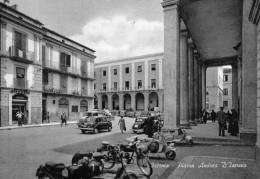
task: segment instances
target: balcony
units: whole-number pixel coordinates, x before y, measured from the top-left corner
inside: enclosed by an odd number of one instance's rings
[[[14,88],[23,89],[28,89],[28,81],[23,78],[14,78]]]
[[[18,62],[26,63],[28,64],[33,63],[34,57],[34,52],[32,52],[24,50],[18,49],[17,47],[13,46],[12,45],[9,49],[9,54],[11,59]]]

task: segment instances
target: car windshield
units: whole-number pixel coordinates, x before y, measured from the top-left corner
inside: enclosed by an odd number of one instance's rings
[[[85,122],[95,122],[95,118],[87,118],[86,117]]]
[[[136,122],[142,122],[146,119],[144,118],[138,118],[137,117]]]
[[[93,116],[98,116],[98,113],[96,112],[87,112],[87,114],[86,112],[84,116],[90,117]]]

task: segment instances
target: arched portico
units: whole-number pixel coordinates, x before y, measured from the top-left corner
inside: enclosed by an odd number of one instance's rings
[[[149,108],[151,109],[148,109],[153,111],[154,109],[154,107],[158,107],[159,105],[159,98],[157,92],[151,92],[149,95]]]
[[[124,94],[123,99],[123,109],[125,110],[129,110],[131,107],[131,95],[127,93],[128,94]]]
[[[108,109],[108,96],[105,94],[103,94],[101,98],[102,102],[102,105],[101,106],[103,110],[105,108]]]
[[[144,105],[145,101],[144,94],[140,93],[137,93],[135,97],[136,101],[136,110],[141,111],[145,110],[145,103]]]
[[[112,97],[112,109],[115,110],[119,110],[119,98],[118,94],[113,94]]]

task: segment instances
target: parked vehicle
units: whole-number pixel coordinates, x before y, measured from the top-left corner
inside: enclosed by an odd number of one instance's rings
[[[39,179],[85,179],[92,178],[96,174],[98,174],[93,172],[93,167],[98,168],[91,163],[91,161],[87,159],[84,159],[79,161],[79,163],[75,165],[65,166],[65,164],[61,163],[48,162],[44,165],[40,165],[38,169],[37,168],[36,176]]]
[[[149,137],[149,134],[151,138],[153,134],[153,133],[159,131],[162,127],[164,123],[162,119],[158,115],[155,115],[151,116],[143,116],[137,117],[132,127],[133,132],[136,133],[146,133]]]
[[[170,141],[167,141],[164,135],[160,132],[155,132],[153,136],[153,138],[146,137],[142,139],[149,142],[148,151],[151,153],[164,153],[166,158],[166,159],[173,160],[175,159],[176,155],[176,149],[174,145],[174,142]]]
[[[94,116],[92,117],[88,117],[84,119],[79,121],[78,123],[78,127],[81,131],[82,133],[89,132],[98,133],[103,130],[107,130],[109,133],[112,129],[112,123],[111,121],[106,118],[108,117],[102,116]]]
[[[137,117],[135,120],[134,125],[133,123],[132,129],[134,133],[143,133],[144,131],[144,127],[145,123],[148,118],[149,117]]]
[[[172,137],[174,138],[172,142],[177,143],[175,144],[180,144],[180,143],[192,145],[194,144],[192,136],[185,131],[185,129],[181,128],[179,128],[175,131],[177,131],[177,134]]]
[[[104,168],[106,169],[110,169],[114,167],[116,163],[120,163],[121,162],[121,158],[120,156],[122,151],[122,153],[123,157],[129,165],[131,163],[134,161],[134,157],[136,157],[136,161],[139,168],[142,173],[146,176],[151,176],[153,172],[152,166],[150,162],[149,158],[147,154],[148,150],[148,145],[145,145],[141,143],[141,141],[136,138],[135,140],[130,142],[127,144],[113,145],[108,142],[104,141],[102,143],[102,147],[98,150],[105,152],[105,157],[103,161],[104,163]]]
[[[116,177],[115,175],[114,179],[136,179],[139,177],[134,173],[136,172],[132,171],[126,170],[126,166],[124,162],[123,163],[124,156],[123,152],[120,152],[119,155],[119,159],[121,166],[122,167],[119,167],[116,173]]]

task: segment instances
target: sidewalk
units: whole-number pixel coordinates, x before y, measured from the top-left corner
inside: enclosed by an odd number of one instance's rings
[[[54,126],[62,124],[59,122],[53,122],[51,123],[46,123],[38,124],[24,125],[20,126],[16,125],[3,127],[0,127],[0,130],[6,130],[19,129],[26,128],[39,127]],[[76,121],[68,121],[67,124],[75,124],[78,122]]]
[[[250,159],[228,158],[219,157],[197,156],[188,156],[183,159],[178,165],[176,169],[173,172],[168,178],[171,179],[202,179],[206,178],[215,179],[230,179],[231,177],[237,179],[253,179],[260,178],[260,172],[257,168],[255,161]]]

